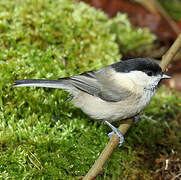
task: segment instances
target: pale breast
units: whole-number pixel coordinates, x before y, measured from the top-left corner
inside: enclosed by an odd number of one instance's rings
[[[134,95],[123,101],[117,102],[108,102],[101,99],[97,97],[81,92],[81,94],[79,94],[79,96],[73,99],[72,102],[75,106],[81,108],[83,112],[95,119],[102,119],[110,121],[114,121],[127,118],[132,117],[139,113],[149,102],[144,100],[140,95]]]

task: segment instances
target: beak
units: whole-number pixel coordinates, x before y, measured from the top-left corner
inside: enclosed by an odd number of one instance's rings
[[[173,77],[166,74],[163,74],[162,77],[162,79],[169,79]]]

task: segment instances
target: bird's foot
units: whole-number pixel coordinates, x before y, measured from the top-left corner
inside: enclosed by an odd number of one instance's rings
[[[137,124],[140,119],[140,117],[141,116],[137,115],[135,116],[134,117],[134,122],[132,123]]]
[[[119,147],[122,146],[122,145],[124,141],[124,137],[120,131],[118,130],[120,129],[118,129],[112,125],[112,124],[107,121],[104,122],[113,130],[113,131],[108,134],[108,137],[111,138],[114,133],[117,134],[118,137],[120,138]]]

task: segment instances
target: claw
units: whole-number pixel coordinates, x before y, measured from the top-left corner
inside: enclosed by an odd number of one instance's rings
[[[113,131],[109,133],[108,134],[109,139],[111,139],[112,135],[113,137],[114,131]]]
[[[107,121],[104,122],[114,131],[112,133],[111,131],[108,135],[110,139],[114,133],[117,134],[118,137],[120,138],[119,147],[122,146],[122,145],[124,141],[124,137],[120,131],[118,130],[120,129],[118,129],[112,125],[112,124]]]

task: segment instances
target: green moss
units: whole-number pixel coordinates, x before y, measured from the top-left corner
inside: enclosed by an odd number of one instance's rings
[[[78,4],[68,0],[57,1],[43,0],[16,1],[7,0],[5,1],[0,1],[0,86],[0,179],[74,179],[75,177],[85,175],[100,153],[108,141],[107,134],[111,129],[91,119],[69,103],[63,104],[68,94],[58,89],[34,88],[12,88],[13,82],[18,79],[35,78],[45,78],[54,79],[82,72],[87,70],[96,69],[119,60],[121,56],[119,53],[119,44],[116,43],[117,35],[113,28],[116,24],[116,19],[111,20],[102,12],[88,6],[82,3]],[[175,108],[180,104],[173,92],[166,97],[162,90],[155,98],[151,105],[145,112],[147,120],[152,116],[160,122],[155,125],[146,120],[131,128],[127,136],[123,147],[116,150],[106,166],[104,174],[97,179],[105,178],[106,179],[124,177],[131,177],[135,174],[140,174],[147,178],[154,170],[147,162],[147,166],[141,167],[144,162],[144,157],[137,155],[140,153],[152,152],[156,147],[155,142],[168,138],[166,146],[160,150],[173,148],[177,151],[179,132],[173,136],[169,136],[176,128],[174,124],[171,120],[175,118],[175,124],[177,120],[176,116],[181,113],[179,108]],[[169,122],[170,129],[168,135],[166,133],[163,119]],[[125,15],[120,15],[116,18],[125,18],[125,24],[129,23]],[[126,45],[121,45],[126,51],[136,47],[127,48]],[[126,30],[125,37],[130,33]],[[157,101],[162,102],[157,106]],[[174,146],[171,145],[174,138]],[[153,132],[151,127],[155,127]],[[165,116],[166,112],[170,115]],[[153,148],[149,151],[149,147]],[[161,113],[158,117],[158,112]]]
[[[54,76],[58,77],[64,75],[70,75],[87,70],[91,67],[95,69],[107,64],[110,64],[120,59],[118,46],[115,42],[115,35],[110,33],[110,29],[106,28],[106,23],[108,18],[104,13],[91,8],[87,5],[82,3],[79,4],[72,1],[56,1],[40,0],[28,1],[29,0],[22,2],[6,1],[1,1],[0,4],[3,12],[0,17],[1,21],[1,29],[0,42],[3,46],[1,49],[0,58],[5,61],[12,61],[12,63],[18,63],[20,68],[23,66],[30,66],[28,74],[33,74],[38,72],[41,67],[42,71],[37,76],[46,76],[50,77]],[[54,72],[50,72],[53,65],[54,67]],[[19,71],[18,74],[22,74]],[[49,74],[47,75],[48,70]]]
[[[153,47],[153,41],[156,39],[155,35],[151,34],[150,33],[148,29],[144,28],[136,28],[132,26],[128,19],[127,15],[125,15],[118,13],[117,16],[112,19],[113,20],[108,21],[108,25],[111,29],[111,32],[116,34],[116,40],[118,43],[120,48],[120,52],[125,55],[128,54],[132,56],[143,56],[149,54]]]

